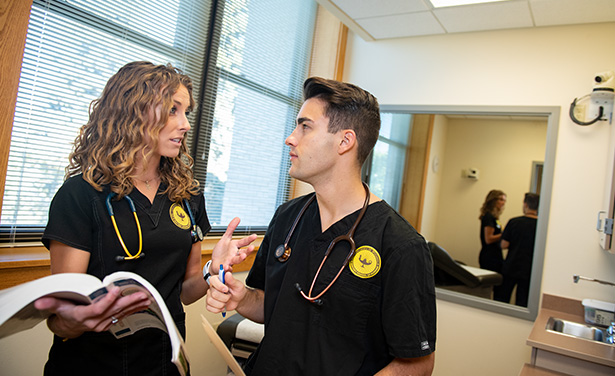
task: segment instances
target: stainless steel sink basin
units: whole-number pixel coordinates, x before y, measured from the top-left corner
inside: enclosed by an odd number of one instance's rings
[[[607,330],[599,327],[586,324],[578,323],[552,317],[550,317],[547,323],[546,330],[554,332],[583,339],[607,344],[611,344],[612,337],[608,335]]]

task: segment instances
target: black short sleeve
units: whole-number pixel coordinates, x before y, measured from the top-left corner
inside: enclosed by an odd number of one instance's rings
[[[96,195],[92,194],[93,190],[89,184],[82,179],[81,175],[68,179],[60,188],[54,197],[50,206],[48,222],[42,238],[43,244],[49,249],[50,240],[55,240],[75,248],[90,252],[92,248],[92,240],[91,235],[93,232],[92,226],[97,224],[97,217],[94,213],[96,204],[101,199]]]

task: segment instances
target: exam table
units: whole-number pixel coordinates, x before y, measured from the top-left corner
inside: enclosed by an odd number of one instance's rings
[[[238,313],[236,313],[224,320],[217,328],[217,333],[238,362],[242,366],[249,356],[257,347],[264,335],[264,325],[257,323],[245,318]]]
[[[501,284],[503,278],[501,274],[493,271],[465,265],[453,259],[447,251],[435,243],[428,242],[433,261],[435,286],[437,287],[490,299],[492,298],[493,287]]]

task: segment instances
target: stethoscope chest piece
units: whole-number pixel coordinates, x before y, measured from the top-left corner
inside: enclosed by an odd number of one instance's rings
[[[275,253],[275,257],[281,262],[286,262],[290,256],[291,254],[291,249],[289,246],[285,245],[280,245],[276,248]]]
[[[196,225],[194,225],[192,231],[191,229],[192,242],[195,243],[204,239],[204,236],[200,226]]]
[[[190,219],[192,227],[191,231],[191,235],[192,241],[193,244],[203,240],[204,239],[204,235],[199,225],[197,225],[191,209],[189,203],[187,199],[183,199],[184,203]]]
[[[291,254],[291,249],[289,245],[288,245],[292,235],[297,225],[304,213],[315,198],[315,194],[313,194],[303,207],[295,219],[293,224],[286,237],[284,244],[279,245],[275,250],[274,255],[278,261],[283,263],[287,261]]]

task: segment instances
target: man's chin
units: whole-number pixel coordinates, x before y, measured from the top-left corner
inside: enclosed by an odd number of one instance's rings
[[[305,183],[310,184],[299,174],[295,172],[297,171],[293,171],[292,166],[291,169],[289,171],[289,176],[292,178]]]

